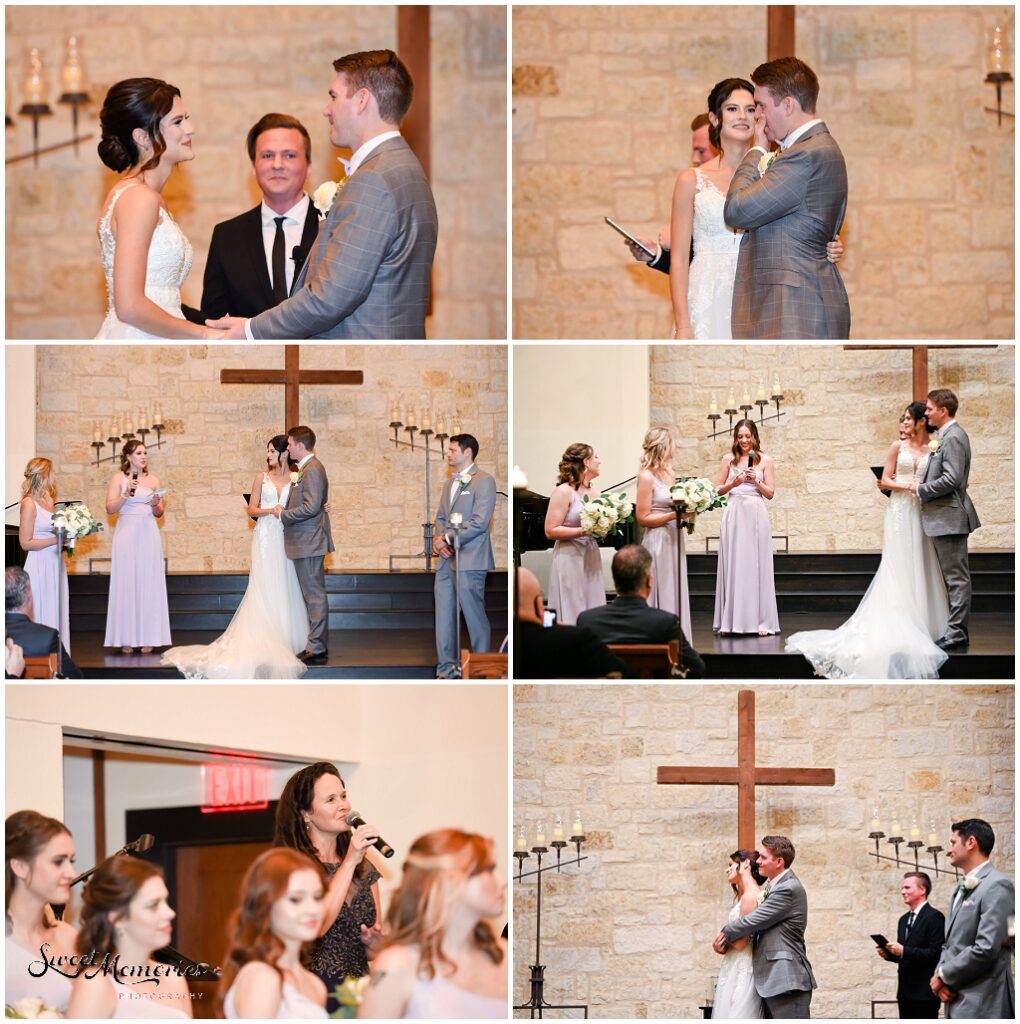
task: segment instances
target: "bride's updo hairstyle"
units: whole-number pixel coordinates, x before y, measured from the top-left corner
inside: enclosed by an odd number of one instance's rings
[[[926,404],[919,401],[912,401],[906,408],[904,412],[904,417],[908,416],[916,422],[924,422],[927,433],[932,434],[937,429],[927,422],[925,418]]]
[[[102,134],[97,150],[102,162],[114,171],[121,172],[135,165],[141,157],[132,132],[140,127],[152,141],[153,155],[138,171],[142,172],[156,167],[166,148],[159,126],[161,121],[172,109],[174,98],[181,95],[179,89],[159,79],[147,78],[132,78],[115,83],[108,91],[100,115]]]
[[[569,446],[563,454],[559,463],[557,484],[567,483],[576,490],[581,486],[585,467],[584,462],[594,454],[594,450],[590,445],[583,443],[576,443]]]
[[[277,435],[269,440],[268,445],[270,446],[280,455],[286,454],[288,451],[287,435]]]
[[[759,855],[758,850],[739,850],[730,855],[729,859],[739,866],[744,861],[750,861],[751,866],[750,871],[752,877],[759,886],[766,884],[766,879],[760,872],[758,867]],[[736,885],[732,885],[734,892],[738,891]]]
[[[715,149],[721,150],[721,136],[722,108],[734,91],[745,90],[753,96],[754,92],[754,86],[751,82],[738,78],[727,78],[714,86],[707,99],[707,109],[716,118],[716,123],[709,122],[709,139]]]
[[[674,444],[672,436],[667,427],[653,427],[648,430],[642,442],[643,452],[640,464],[641,469],[656,469],[664,466],[669,458],[671,449]]]
[[[121,472],[128,474],[130,470],[130,465],[128,458],[136,449],[143,446],[143,442],[137,438],[133,438],[124,444],[121,454],[120,464]]]
[[[126,854],[117,854],[101,864],[83,890],[82,899],[83,905],[77,942],[77,951],[83,954],[95,950],[101,955],[116,952],[116,927],[112,918],[126,917],[130,905],[146,881],[154,877],[163,877],[163,871],[154,864]]]

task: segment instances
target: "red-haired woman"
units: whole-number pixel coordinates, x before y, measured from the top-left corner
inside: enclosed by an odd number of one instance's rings
[[[241,885],[241,904],[233,923],[231,941],[220,982],[223,1016],[228,1019],[326,1019],[326,987],[322,980],[302,965],[302,957],[310,952],[312,942],[318,937],[324,913],[325,872],[320,864],[298,851],[279,846],[263,853],[249,868]]]
[[[40,999],[46,1008],[64,1013],[71,995],[71,982],[57,971],[48,970],[39,978],[29,973],[30,964],[39,962],[41,947],[47,947],[50,955],[69,957],[75,953],[76,932],[69,924],[54,920],[49,905],[65,905],[69,899],[71,881],[75,878],[73,841],[69,831],[62,822],[30,810],[22,810],[10,815],[5,821],[5,849],[6,867],[5,890],[6,927],[5,950],[5,1002],[12,1006],[26,998]]]
[[[156,962],[153,954],[170,943],[175,914],[168,902],[168,893],[160,868],[148,862],[126,855],[116,855],[100,865],[85,888],[77,949],[80,954],[95,954],[95,967],[82,972],[74,981],[67,1017],[110,1019],[183,1019],[192,1017],[190,996],[184,975]],[[158,978],[159,984],[140,981],[146,978]],[[107,967],[98,969],[105,956]]]
[[[402,881],[389,906],[386,935],[373,964],[373,973],[358,1014],[363,1018],[444,1019],[506,1018],[508,1011],[507,958],[505,940],[497,937],[487,919],[504,913],[507,881],[497,870],[491,839],[449,828],[427,834],[414,841],[405,864]]]

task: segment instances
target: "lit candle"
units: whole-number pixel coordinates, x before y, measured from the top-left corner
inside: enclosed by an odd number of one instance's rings
[[[916,822],[911,826],[910,837],[911,841],[919,841],[921,838],[921,831]]]
[[[764,380],[760,378],[756,396],[758,400],[765,400],[765,395]]]
[[[416,412],[411,407],[406,414],[406,426],[415,427],[417,426],[416,419]]]
[[[710,403],[710,415],[717,415],[717,403],[714,395]]]
[[[511,478],[512,487],[516,490],[522,489],[526,489],[528,485],[527,477],[524,471],[518,466],[514,465]]]
[[[773,396],[781,395],[782,393],[780,384],[780,380],[777,373],[774,377],[772,392],[773,392]]]
[[[554,828],[553,835],[554,840],[561,841],[564,839],[564,831],[562,818],[561,816],[557,816]]]
[[[928,836],[928,847],[934,847],[939,845],[938,836],[936,832],[933,829]]]
[[[43,67],[39,49],[31,47],[28,58],[28,67],[23,87],[23,100],[26,105],[41,105],[45,103],[45,83],[43,73]]]
[[[129,434],[134,433],[133,423],[131,419],[129,418],[126,425],[125,429],[125,433]]]
[[[427,412],[423,414],[421,426],[421,430],[431,430],[431,421],[430,414]]]
[[[545,847],[546,843],[546,838],[544,830],[544,823],[538,823],[538,830],[536,834],[536,847]]]
[[[459,419],[455,416],[453,420],[453,434],[461,434],[461,423]]]
[[[98,442],[102,441],[102,435],[101,428],[97,428],[93,434],[93,438],[94,442]]]
[[[66,59],[62,71],[63,93],[79,94],[84,92],[84,77],[77,50],[77,41],[75,36],[69,36],[67,43],[67,50]]]
[[[516,842],[516,850],[521,851],[527,851],[527,841],[525,828],[522,824],[519,831]]]
[[[745,385],[743,392],[742,399],[742,405],[747,406],[751,404],[750,399],[750,393],[748,387]]]
[[[727,403],[727,408],[731,409],[735,409],[736,405],[735,393],[733,388],[731,388],[728,394]]]
[[[450,520],[452,526],[460,526],[463,520],[462,514],[458,512],[451,513]]]
[[[393,401],[390,408],[390,422],[395,423],[399,422],[399,410],[397,402]]]
[[[572,835],[577,836],[583,835],[584,833],[579,811],[578,811],[575,816],[572,826]]]
[[[110,436],[120,438],[120,433],[119,418],[115,417],[112,422],[111,428],[111,432]]]
[[[436,434],[445,434],[445,424],[441,413],[437,415]]]
[[[872,833],[877,833],[882,831],[881,827],[880,820],[876,812],[875,816],[871,820],[871,829],[870,829]]]
[[[901,837],[901,828],[899,820],[894,820],[892,824],[891,831],[891,837]]]
[[[163,417],[161,405],[156,404],[154,414],[154,423],[163,424]]]
[[[1007,66],[1006,50],[1003,31],[1000,25],[995,25],[993,31],[988,50],[988,67],[989,73],[999,73],[1010,70]]]

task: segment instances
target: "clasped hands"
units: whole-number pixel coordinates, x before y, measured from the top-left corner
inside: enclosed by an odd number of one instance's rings
[[[957,997],[957,992],[951,990],[936,972],[932,977],[930,984],[931,989],[934,995],[943,1003],[947,1004]]]
[[[205,320],[205,326],[223,331],[222,340],[246,340],[245,327],[246,318],[227,315],[216,320]]]

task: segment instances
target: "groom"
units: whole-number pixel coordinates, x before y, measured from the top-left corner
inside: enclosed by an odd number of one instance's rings
[[[414,87],[408,70],[391,49],[352,53],[334,61],[335,75],[325,110],[332,145],[352,149],[347,178],[334,196],[314,246],[294,284],[290,298],[249,320],[229,316],[215,321],[217,327],[229,329],[227,339],[424,339],[433,260],[439,225],[432,193],[422,166],[400,134],[399,125],[411,104]]]
[[[756,105],[755,142],[731,179],[724,208],[725,221],[731,228],[743,230],[733,291],[731,326],[733,339],[848,339],[851,314],[846,291],[837,266],[826,259],[826,244],[837,236],[847,204],[847,172],[842,154],[823,121],[814,115],[819,88],[817,76],[807,64],[791,56],[760,65],[751,75]],[[778,141],[782,151],[773,159],[768,153],[770,140]]]
[[[272,513],[283,523],[285,554],[293,562],[309,618],[309,634],[305,650],[297,656],[307,664],[323,664],[327,661],[328,607],[325,585],[324,555],[334,551],[329,518],[322,506],[328,499],[328,479],[324,468],[314,453],[316,436],[308,426],[297,426],[287,430],[288,451],[291,461],[297,464],[297,480],[291,486],[286,507],[276,505]]]
[[[945,651],[966,651],[969,645],[968,625],[972,596],[968,551],[968,536],[982,524],[967,492],[971,458],[970,439],[954,418],[958,408],[958,398],[950,389],[936,389],[928,393],[925,414],[926,421],[940,432],[934,453],[929,460],[923,482],[914,481],[910,486],[921,503],[921,522],[924,533],[932,539],[948,593],[949,619],[944,635],[935,640],[936,645]]]
[[[753,967],[755,988],[766,1004],[768,1017],[809,1019],[812,992],[817,986],[806,956],[804,933],[807,923],[807,897],[804,888],[790,869],[796,853],[792,842],[785,836],[767,835],[760,841],[758,869],[768,880],[762,891],[762,902],[756,910],[725,925],[713,943],[716,953],[725,953],[728,944],[746,936],[756,935],[753,951]]]

